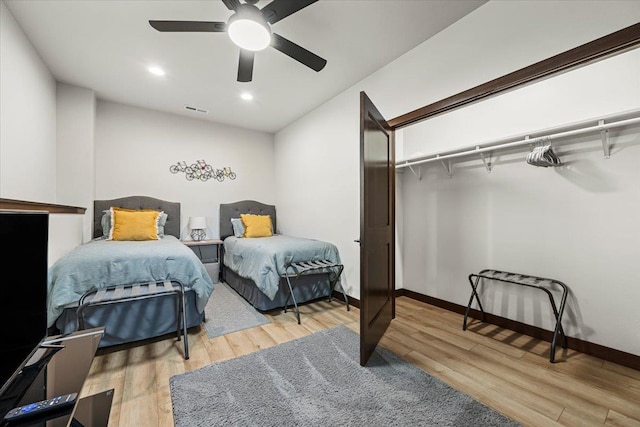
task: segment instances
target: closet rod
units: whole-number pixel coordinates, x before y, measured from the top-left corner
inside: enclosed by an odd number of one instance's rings
[[[614,122],[595,125],[531,138],[527,137],[523,139],[507,143],[495,144],[499,141],[493,141],[494,145],[482,147],[478,145],[473,149],[457,152],[445,154],[438,154],[426,158],[400,161],[396,163],[396,169],[418,165],[436,161],[441,161],[449,159],[492,151],[540,142],[547,142],[555,139],[595,132],[608,130],[608,129],[640,123],[640,116]],[[632,112],[626,112],[619,115],[624,117],[633,114],[640,114],[640,110],[635,110]],[[598,122],[598,120],[590,120],[589,123]],[[607,119],[615,118],[615,116],[609,116]],[[544,131],[531,132],[534,133],[540,133]]]

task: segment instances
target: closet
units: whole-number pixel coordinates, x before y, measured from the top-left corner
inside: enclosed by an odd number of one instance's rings
[[[397,143],[396,266],[402,269],[400,287],[463,313],[470,295],[468,275],[487,269],[516,272],[531,276],[552,277],[567,284],[569,291],[562,325],[571,345],[593,343],[593,348],[623,352],[637,363],[640,359],[640,342],[631,339],[621,325],[636,323],[634,301],[637,296],[640,225],[640,92],[637,77],[640,73],[640,23],[598,41],[600,46],[608,46],[601,55],[587,55],[579,67],[569,68],[578,63],[573,52],[573,59],[540,79],[535,76],[516,88],[506,85],[498,96],[486,85],[505,83],[504,77],[388,121],[395,130]],[[484,309],[504,319],[507,326],[519,323],[535,328],[547,339],[556,326],[549,303],[533,289],[517,289],[497,283],[478,290]],[[607,354],[593,354],[606,359]]]

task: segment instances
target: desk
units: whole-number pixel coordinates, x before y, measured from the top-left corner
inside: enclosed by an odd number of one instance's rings
[[[89,371],[100,340],[104,333],[104,328],[95,328],[68,334],[46,337],[34,351],[22,369],[16,372],[0,396],[0,417],[3,417],[12,408],[74,392],[80,394]],[[4,421],[0,422],[0,427],[19,426],[65,427],[71,425],[89,427],[103,427],[107,425],[114,390],[108,390],[102,393],[78,399],[73,407],[61,412],[36,418],[10,423]]]

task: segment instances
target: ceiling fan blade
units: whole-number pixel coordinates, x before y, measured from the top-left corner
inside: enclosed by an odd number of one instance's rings
[[[240,53],[238,70],[237,81],[240,82],[248,82],[252,81],[253,66],[254,62],[255,52],[243,49],[240,49]]]
[[[261,13],[266,20],[271,24],[273,24],[290,15],[318,1],[319,0],[274,0],[263,8],[261,9]]]
[[[162,32],[226,32],[226,23],[222,22],[194,21],[177,21],[155,20],[150,20],[149,24],[155,29]]]
[[[236,11],[237,9],[240,4],[239,0],[222,0],[222,1],[229,10],[231,10]]]
[[[271,46],[301,63],[314,70],[319,71],[323,69],[327,62],[326,60],[305,49],[300,46],[273,32]]]

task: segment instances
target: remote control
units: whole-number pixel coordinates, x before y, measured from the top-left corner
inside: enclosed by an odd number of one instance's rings
[[[77,392],[65,395],[59,396],[46,400],[29,404],[12,409],[5,415],[4,419],[9,422],[14,421],[28,417],[42,415],[49,412],[53,412],[73,405],[77,397]]]

